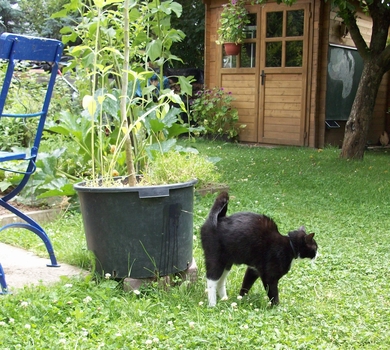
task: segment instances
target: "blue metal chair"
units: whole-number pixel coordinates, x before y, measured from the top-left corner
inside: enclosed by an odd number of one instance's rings
[[[16,187],[0,199],[0,205],[24,221],[5,225],[0,228],[0,231],[12,227],[23,228],[31,231],[40,237],[44,243],[49,254],[51,264],[46,265],[53,268],[58,266],[52,245],[48,236],[44,230],[38,223],[15,207],[10,200],[20,193],[27,183],[30,177],[36,171],[36,162],[39,147],[58,70],[59,64],[63,49],[63,44],[57,40],[26,36],[8,33],[3,33],[0,37],[0,59],[5,60],[7,67],[0,96],[0,124],[4,118],[38,118],[37,128],[33,144],[30,149],[23,152],[17,151],[0,151],[0,163],[7,162],[1,170],[22,174],[22,180]],[[45,83],[46,93],[43,99],[42,104],[37,112],[25,114],[11,114],[3,111],[6,105],[8,92],[11,85],[15,78],[14,72],[19,61],[29,61],[47,63],[51,66],[51,71],[49,75],[49,81]],[[0,263],[0,276],[1,294],[7,293],[7,286],[5,281],[4,272]],[[25,162],[26,166],[24,171],[17,170],[11,166],[11,161]],[[27,78],[21,78],[22,81]]]

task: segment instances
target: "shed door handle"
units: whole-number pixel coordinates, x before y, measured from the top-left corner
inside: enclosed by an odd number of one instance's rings
[[[266,75],[264,71],[263,69],[260,76],[261,76],[261,85],[264,85]]]

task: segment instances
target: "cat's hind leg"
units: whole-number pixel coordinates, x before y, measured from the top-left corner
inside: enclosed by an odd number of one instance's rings
[[[210,266],[206,261],[206,266],[207,274],[206,272],[207,284],[207,288],[209,307],[215,307],[217,300],[217,291],[221,297],[221,292],[224,297],[226,294],[226,288],[223,295],[223,289],[225,285],[226,277],[224,265],[220,264],[217,266],[214,265]]]
[[[217,288],[218,280],[216,281],[211,279],[207,279],[207,287],[208,301],[208,305],[209,307],[213,307],[216,305],[217,299]]]
[[[207,289],[209,305],[210,307],[214,307],[216,305],[217,299],[217,292],[221,300],[226,300],[228,299],[226,291],[226,280],[228,273],[229,275],[229,270],[224,270],[222,274],[218,280],[215,280],[207,278]]]
[[[245,274],[240,292],[240,296],[243,296],[248,293],[251,288],[257,279],[260,277],[258,271],[255,269],[251,267],[248,267]]]
[[[218,281],[217,286],[217,290],[218,294],[221,299],[222,300],[226,300],[228,299],[226,289],[226,280],[230,270],[225,269],[222,275]]]

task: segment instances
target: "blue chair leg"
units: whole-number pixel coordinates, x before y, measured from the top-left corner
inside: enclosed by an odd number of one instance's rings
[[[0,231],[4,230],[8,228],[23,228],[28,230],[36,234],[44,243],[50,259],[51,264],[47,264],[48,267],[58,267],[60,266],[57,262],[51,242],[49,238],[43,228],[35,221],[28,216],[17,209],[2,199],[0,199],[0,205],[8,210],[13,213],[20,218],[26,222],[24,223],[18,222],[9,224],[4,226],[0,228]],[[5,279],[5,273],[0,263],[0,280],[1,290],[0,295],[9,294],[7,286]]]
[[[0,280],[1,290],[0,294],[8,294],[8,292],[7,285],[5,280],[5,276],[1,263],[0,264]]]
[[[28,230],[36,234],[44,243],[50,259],[52,264],[47,264],[48,267],[58,267],[60,266],[57,262],[53,248],[50,240],[43,228],[34,220],[27,215],[23,213],[8,203],[0,199],[0,204],[5,208],[26,222],[22,223],[17,222],[6,225],[0,228],[0,231],[4,230],[8,228],[23,228]]]

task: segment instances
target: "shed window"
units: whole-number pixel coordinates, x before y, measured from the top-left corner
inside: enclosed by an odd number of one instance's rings
[[[286,35],[286,36],[290,37],[295,36],[303,36],[304,32],[304,10],[297,10],[293,11],[287,11]]]
[[[241,49],[239,56],[228,56],[223,50],[223,57],[222,68],[235,68],[239,67],[254,68],[256,65],[256,50],[257,46],[256,42],[257,34],[257,14],[249,14],[250,23],[246,26],[245,30],[246,34],[246,38],[243,43]]]
[[[270,42],[266,43],[266,66],[269,67],[281,67],[282,63],[282,43],[283,42],[280,41],[276,42]]]
[[[283,33],[283,12],[281,11],[279,12],[268,12],[267,15],[267,24],[266,37],[269,38],[281,37]]]
[[[266,67],[302,67],[303,61],[303,46],[304,24],[304,10],[293,10],[289,11],[268,12],[266,18],[266,33],[265,56]]]
[[[240,66],[243,67],[255,67],[256,60],[256,43],[244,43],[242,47],[241,53],[241,57]]]
[[[285,66],[288,67],[300,67],[302,66],[303,46],[303,41],[289,41],[287,42],[286,43],[286,62]]]
[[[257,25],[257,18],[256,14],[249,14],[250,23],[246,28],[246,39],[242,47],[240,59],[240,67],[248,67],[252,68],[255,67],[256,61],[256,47]]]

